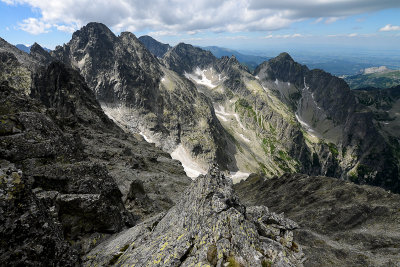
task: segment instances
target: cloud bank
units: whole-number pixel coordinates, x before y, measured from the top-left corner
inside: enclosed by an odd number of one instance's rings
[[[203,31],[224,32],[259,31],[272,31],[288,27],[294,22],[306,19],[315,18],[318,22],[324,20],[327,24],[347,16],[389,8],[400,7],[400,0],[305,0],[301,1],[295,0],[222,0],[218,1],[212,0],[198,0],[194,1],[180,0],[94,0],[0,0],[10,5],[28,5],[40,12],[41,18],[27,18],[20,23],[20,28],[33,34],[45,33],[52,28],[63,31],[71,32],[92,21],[101,22],[117,31],[148,31],[163,32],[171,34],[178,33],[194,33]]]
[[[383,32],[392,31],[400,31],[400,26],[396,26],[389,24],[387,24],[387,25],[379,29],[379,31]]]

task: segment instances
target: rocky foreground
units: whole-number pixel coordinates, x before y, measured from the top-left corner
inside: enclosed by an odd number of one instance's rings
[[[104,266],[108,265],[125,266],[266,266],[301,266],[304,256],[300,248],[293,240],[293,230],[299,226],[294,222],[270,211],[264,206],[245,207],[241,204],[233,190],[231,180],[227,178],[216,169],[212,169],[206,176],[201,176],[188,187],[177,204],[166,213],[158,215],[105,241],[93,249],[85,258],[85,263],[91,266],[97,265]]]

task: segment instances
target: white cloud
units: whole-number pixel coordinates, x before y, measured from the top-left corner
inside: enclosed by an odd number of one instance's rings
[[[264,37],[261,38],[264,39],[274,39],[272,38],[279,39],[296,38],[306,37],[304,35],[297,33],[293,34],[279,35],[268,35]]]
[[[355,33],[351,33],[349,34],[339,34],[327,35],[327,37],[344,37],[351,38],[358,37],[362,38],[375,37],[378,35],[374,33],[370,34],[363,34]]]
[[[53,26],[57,28],[57,30],[66,32],[71,33],[72,33],[77,30],[77,28],[72,26],[62,25],[58,25],[56,24]]]
[[[326,24],[330,24],[335,22],[340,19],[343,19],[343,17],[330,17],[326,19],[325,22]]]
[[[322,17],[319,18],[314,21],[314,24],[317,24],[323,21],[324,18]]]
[[[39,11],[42,17],[34,24],[44,23],[38,27],[23,27],[31,32],[39,33],[49,31],[48,24],[59,30],[70,32],[74,29],[79,28],[91,21],[102,22],[116,31],[145,31],[186,33],[204,31],[224,32],[257,31],[267,31],[276,30],[288,27],[294,22],[306,19],[314,19],[318,22],[332,23],[338,19],[357,14],[395,7],[400,7],[400,1],[396,0],[305,0],[301,1],[295,0],[222,0],[218,1],[212,0],[198,0],[194,1],[180,0],[169,1],[165,0],[98,0],[94,2],[90,0],[0,0],[8,4],[26,4]]]
[[[390,31],[400,31],[400,26],[396,26],[389,24],[387,24],[387,25],[379,29],[379,31],[383,32]]]
[[[35,18],[27,18],[29,19],[24,19],[22,23],[19,23],[19,29],[35,35],[43,33],[47,33],[52,26],[50,25],[52,24],[46,23],[44,22]]]

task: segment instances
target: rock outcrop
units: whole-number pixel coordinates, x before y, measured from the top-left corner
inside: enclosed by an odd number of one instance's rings
[[[301,227],[294,231],[294,239],[302,246],[306,257],[305,266],[400,266],[400,249],[398,245],[400,241],[399,229],[400,221],[400,196],[376,187],[364,185],[358,185],[338,179],[327,177],[296,174],[286,174],[281,177],[267,179],[253,174],[247,180],[233,186],[242,202],[246,205],[267,205],[271,211],[279,213],[283,212],[287,216],[296,221]]]
[[[232,189],[232,182],[216,169],[211,169],[208,175],[198,177],[186,190],[175,206],[165,214],[154,217],[147,221],[110,238],[97,246],[86,256],[85,263],[91,265],[110,265],[121,266],[125,265],[146,266],[191,266],[195,265],[222,266],[302,266],[303,255],[300,248],[292,239],[292,231],[298,227],[296,223],[277,214],[269,212],[268,208],[263,206],[246,207],[241,204]]]

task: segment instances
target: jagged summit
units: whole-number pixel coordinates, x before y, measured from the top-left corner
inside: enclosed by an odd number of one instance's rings
[[[215,56],[209,51],[204,50],[200,48],[192,46],[191,44],[180,43],[171,49],[164,55],[163,60],[164,64],[169,68],[180,74],[184,74],[185,72],[190,73],[194,71],[193,67],[198,67],[202,69],[212,64],[217,60]]]
[[[50,64],[54,60],[48,52],[37,43],[36,42],[31,46],[30,51],[30,55],[34,58],[40,62],[44,65],[46,65]]]
[[[86,35],[99,35],[103,34],[109,37],[114,36],[115,36],[112,32],[107,26],[102,23],[94,22],[90,22],[79,30],[75,31],[72,36],[72,38],[79,36]]]
[[[287,53],[282,53],[276,57],[269,60],[261,64],[255,69],[254,74],[262,79],[278,80],[283,81],[287,81],[295,84],[298,86],[302,86],[304,83],[304,77],[308,69],[305,65],[302,65],[294,61],[292,57]]]
[[[292,57],[291,57],[289,53],[285,52],[280,53],[275,59],[278,60],[290,61],[294,61]]]

